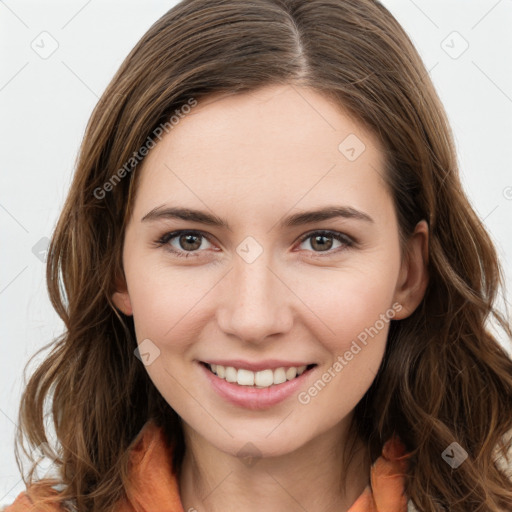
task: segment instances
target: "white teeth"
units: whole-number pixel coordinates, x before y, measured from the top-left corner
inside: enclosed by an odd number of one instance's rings
[[[255,373],[254,381],[255,385],[263,387],[267,387],[273,384],[274,379],[273,372],[271,369],[266,369],[268,370],[259,371]]]
[[[291,367],[286,370],[286,379],[289,380],[290,380],[296,377],[297,373],[297,368],[295,367]]]
[[[282,366],[281,368],[277,368],[273,373],[273,380],[274,384],[278,384],[286,382],[287,379],[285,370]]]
[[[209,367],[213,373],[229,382],[244,386],[251,386],[259,388],[269,387],[273,385],[280,384],[293,379],[305,372],[306,366],[294,367],[285,368],[281,367],[274,370],[270,369],[255,372],[245,369],[237,369],[231,366],[225,367],[221,365],[210,364]]]
[[[225,380],[229,382],[237,382],[237,370],[233,367],[226,367],[225,370]]]
[[[237,379],[237,383],[240,385],[249,386],[253,386],[254,384],[255,379],[255,375],[252,371],[244,369],[240,369],[238,370]]]

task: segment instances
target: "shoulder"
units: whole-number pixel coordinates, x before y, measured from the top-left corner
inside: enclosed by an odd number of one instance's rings
[[[63,486],[55,480],[43,480],[34,484],[18,495],[13,503],[9,505],[0,506],[0,512],[76,512],[76,502],[72,500],[58,502],[58,495]],[[162,429],[158,427],[154,421],[149,420],[144,426],[133,441],[130,448],[131,456],[131,460],[135,467],[145,468],[150,461],[151,457],[149,455],[154,452],[159,453],[164,442],[164,435]],[[43,503],[42,500],[49,499],[53,499],[53,503]]]

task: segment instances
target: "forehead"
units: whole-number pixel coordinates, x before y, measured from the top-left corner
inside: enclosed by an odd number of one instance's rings
[[[149,153],[143,162],[135,207],[147,209],[166,202],[185,198],[198,206],[203,202],[228,202],[233,208],[243,202],[248,206],[261,208],[283,203],[291,207],[300,200],[305,208],[307,201],[341,202],[344,198],[365,208],[387,192],[383,178],[384,158],[379,141],[356,120],[337,105],[316,91],[301,87],[285,85],[266,87],[253,92],[235,95],[214,95],[192,107]]]

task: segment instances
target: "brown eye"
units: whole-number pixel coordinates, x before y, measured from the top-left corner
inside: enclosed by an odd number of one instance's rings
[[[324,251],[328,250],[332,247],[333,243],[332,237],[324,235],[316,235],[312,237],[311,238],[311,246],[316,250]]]
[[[198,249],[201,245],[202,239],[201,235],[187,234],[178,236],[178,241],[181,249],[188,251],[193,251]]]
[[[331,254],[352,246],[354,242],[346,235],[342,233],[326,231],[317,231],[306,235],[301,239],[301,244],[309,240],[309,244],[313,252],[319,253],[326,252]],[[339,244],[331,250],[336,242]]]
[[[199,232],[193,231],[177,231],[165,234],[156,242],[159,246],[163,246],[173,254],[180,257],[198,256],[201,251],[200,249],[206,249],[203,243],[205,240],[208,244],[210,243],[205,235]]]

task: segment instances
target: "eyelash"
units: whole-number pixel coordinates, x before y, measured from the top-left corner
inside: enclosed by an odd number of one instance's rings
[[[323,257],[332,255],[355,246],[356,242],[351,238],[344,234],[339,232],[326,230],[320,230],[316,231],[310,232],[302,236],[299,242],[299,246],[306,240],[316,235],[332,237],[342,243],[345,247],[340,247],[334,250],[322,251],[312,251],[315,255],[315,257]],[[167,244],[174,238],[181,235],[198,235],[201,237],[205,238],[211,243],[212,243],[208,235],[200,231],[192,230],[180,230],[166,233],[154,242],[158,247],[167,246],[166,249],[167,250],[178,257],[196,257],[194,254],[201,251],[177,251]]]

